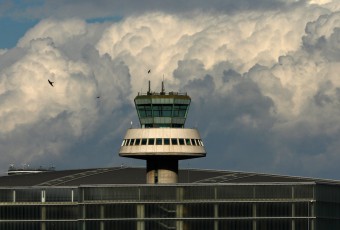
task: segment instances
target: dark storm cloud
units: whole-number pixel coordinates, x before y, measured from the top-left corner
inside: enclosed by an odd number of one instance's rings
[[[273,161],[274,155],[272,154],[273,148],[269,141],[272,135],[270,131],[276,119],[271,115],[271,111],[274,105],[270,98],[263,95],[257,84],[248,78],[244,78],[234,71],[230,70],[226,70],[223,74],[223,79],[233,79],[223,82],[222,84],[232,84],[232,86],[228,91],[222,95],[216,91],[214,80],[217,76],[205,76],[203,80],[198,79],[190,81],[184,87],[185,91],[189,92],[192,98],[192,104],[188,122],[199,128],[202,134],[208,150],[214,150],[209,152],[207,159],[201,160],[218,168],[239,169],[245,167],[249,170],[254,170],[259,171],[258,164],[268,164]]]
[[[330,14],[326,14],[319,17],[317,21],[309,22],[306,26],[306,35],[302,39],[304,48],[307,52],[312,53],[316,53],[321,52],[323,56],[327,57],[327,59],[336,61],[340,61],[340,27],[336,21],[340,14],[340,12]],[[337,25],[334,27],[329,27],[330,25]]]

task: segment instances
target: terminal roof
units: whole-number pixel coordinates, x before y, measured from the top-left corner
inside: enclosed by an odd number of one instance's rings
[[[0,177],[0,187],[19,186],[69,186],[92,185],[114,184],[118,185],[137,184],[145,184],[145,168],[127,167],[114,167],[110,168],[105,168],[83,169],[56,171],[6,176]],[[203,183],[207,184],[224,183],[231,183],[229,184],[239,183],[316,183],[335,184],[340,185],[340,181],[327,180],[312,178],[298,177],[277,175],[229,171],[208,170],[196,169],[181,169],[179,172],[179,183],[183,183],[198,184]]]

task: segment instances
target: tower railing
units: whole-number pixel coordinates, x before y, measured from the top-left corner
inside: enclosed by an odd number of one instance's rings
[[[161,96],[162,95],[172,95],[187,96],[187,93],[185,92],[167,92],[169,93],[163,92],[145,92],[147,93],[138,92],[138,96],[143,96],[154,95],[158,96],[157,95]]]

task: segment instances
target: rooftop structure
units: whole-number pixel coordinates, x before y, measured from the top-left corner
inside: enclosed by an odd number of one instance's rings
[[[41,166],[37,168],[32,167],[29,165],[25,164],[20,167],[15,167],[14,164],[11,164],[8,170],[8,175],[21,174],[37,173],[51,171],[55,171],[55,167],[52,166],[47,168],[42,166]]]
[[[101,168],[79,169],[52,171],[38,173],[20,174],[0,177],[0,189],[6,187],[51,187],[49,188],[69,186],[74,187],[86,185],[141,185],[145,184],[145,168],[139,167],[132,167],[122,166],[124,167]],[[192,185],[203,184],[209,185],[210,184],[257,184],[302,183],[325,184],[337,186],[340,186],[340,181],[314,178],[288,176],[262,173],[219,170],[197,169],[183,169],[178,171],[179,175],[178,187],[182,184],[188,184]]]

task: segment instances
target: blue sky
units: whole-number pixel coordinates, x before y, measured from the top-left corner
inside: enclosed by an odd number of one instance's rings
[[[186,92],[193,98],[186,126],[199,128],[208,153],[206,158],[182,162],[181,166],[229,170],[248,171],[331,178],[339,179],[340,118],[340,82],[338,78],[340,55],[340,3],[335,0],[291,0],[193,1],[155,1],[151,0],[133,1],[90,0],[58,1],[47,0],[25,1],[14,1],[8,0],[0,3],[0,167],[4,173],[9,164],[54,165],[59,169],[116,166],[122,164],[144,166],[143,161],[120,158],[117,154],[123,137],[132,120],[137,127],[138,119],[132,102],[137,93],[146,91],[148,79],[152,81],[152,86],[155,91],[160,89],[161,80],[164,75],[167,90]],[[56,82],[52,89],[47,80]],[[152,74],[146,75],[147,69],[152,69]]]
[[[32,27],[37,23],[38,23],[38,20],[33,20],[17,21],[13,19],[9,18],[1,18],[0,21],[0,31],[2,31],[0,38],[0,48],[4,49],[5,48],[11,48],[15,47],[16,44],[19,39],[24,36],[24,35],[28,29]]]
[[[0,48],[9,48],[14,47],[19,38],[23,36],[27,30],[44,18],[51,17],[63,18],[66,17],[79,17],[92,22],[117,21],[130,14],[138,14],[151,11],[180,12],[178,13],[189,12],[192,10],[216,10],[229,12],[246,9],[253,8],[258,10],[262,8],[275,8],[286,4],[287,1],[273,0],[263,0],[259,1],[255,4],[251,1],[247,0],[243,0],[238,3],[231,1],[214,1],[208,4],[204,1],[184,2],[179,2],[167,1],[157,2],[150,0],[145,0],[137,2],[133,1],[110,1],[106,0],[94,1],[90,0],[82,1],[76,0],[70,1],[32,0],[28,1],[22,0],[6,0],[0,3],[0,29],[4,32],[0,38]]]

